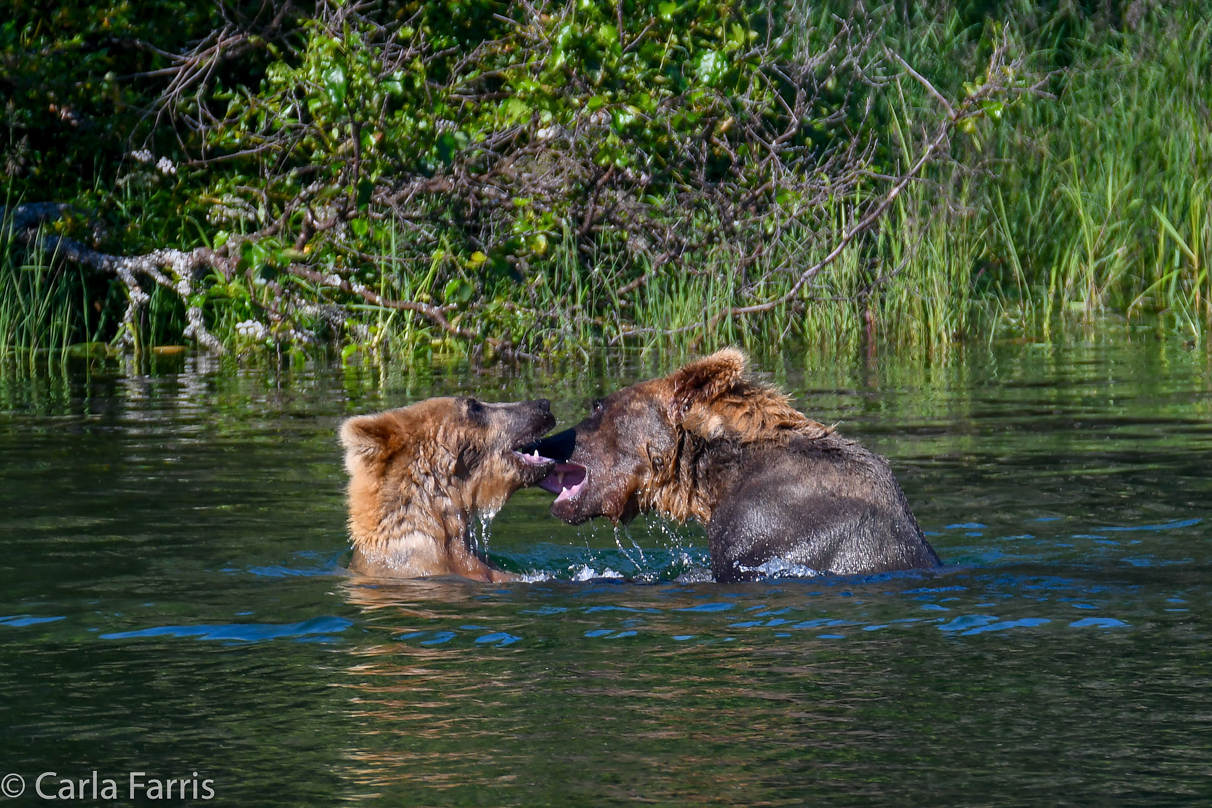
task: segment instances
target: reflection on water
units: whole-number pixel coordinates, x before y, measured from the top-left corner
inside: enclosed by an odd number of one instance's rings
[[[475,372],[309,367],[273,374],[177,360],[145,373],[0,380],[0,769],[26,774],[209,776],[222,804],[592,805],[639,800],[671,804],[1007,804],[1074,802],[1125,805],[1189,802],[1210,792],[1209,700],[1209,354],[1170,343],[1106,333],[1086,345],[976,347],[937,365],[833,361],[798,353],[756,361],[809,412],[889,457],[921,523],[947,565],[942,571],[857,578],[791,577],[775,567],[765,582],[722,586],[707,581],[704,531],[648,518],[619,531],[607,523],[570,528],[547,517],[549,494],[524,490],[477,536],[501,565],[524,574],[529,582],[496,586],[440,579],[376,585],[338,573],[345,546],[342,466],[334,430],[341,417],[435,395],[473,391],[489,400],[549,396],[562,423],[578,420],[587,399],[667,368],[654,358],[595,356],[590,368]]]

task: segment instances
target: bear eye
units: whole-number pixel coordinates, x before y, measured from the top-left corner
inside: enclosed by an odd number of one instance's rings
[[[592,401],[591,405],[591,409],[593,413],[598,413],[603,409],[605,404],[604,399],[599,398]]]

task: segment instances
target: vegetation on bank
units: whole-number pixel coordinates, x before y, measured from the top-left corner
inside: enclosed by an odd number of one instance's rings
[[[434,352],[536,355],[599,343],[704,345],[727,341],[885,342],[937,346],[1004,330],[1042,336],[1065,319],[1161,313],[1198,338],[1212,316],[1212,111],[1212,25],[1199,3],[942,3],[927,7],[728,3],[620,0],[616,3],[390,2],[374,6],[236,3],[58,4],[52,12],[20,0],[0,30],[4,220],[0,241],[0,353],[95,353],[191,340],[214,352],[305,351],[318,345],[406,356]]]

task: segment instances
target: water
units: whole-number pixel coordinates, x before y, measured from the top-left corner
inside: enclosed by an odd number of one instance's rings
[[[532,581],[502,586],[427,580],[359,588],[335,573],[345,549],[342,464],[334,430],[341,417],[438,394],[474,391],[490,400],[549,394],[562,424],[576,419],[587,399],[658,371],[659,362],[596,358],[589,369],[483,373],[324,368],[232,372],[175,359],[146,372],[0,382],[0,774],[22,773],[31,805],[36,776],[114,779],[125,802],[131,770],[150,778],[212,779],[216,804],[595,805],[640,801],[664,804],[860,805],[1189,804],[1212,796],[1212,663],[1208,632],[1212,552],[1209,354],[1151,336],[1109,332],[1069,346],[993,345],[924,367],[874,355],[841,362],[801,355],[759,362],[810,413],[889,457],[925,530],[948,566],[942,572],[872,578],[786,577],[727,587],[706,581],[703,530],[642,519],[620,534],[606,522],[573,529],[547,517],[548,493],[523,491],[479,535],[497,561]]]

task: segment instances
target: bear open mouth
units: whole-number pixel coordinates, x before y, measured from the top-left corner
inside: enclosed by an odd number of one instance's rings
[[[513,459],[525,467],[533,468],[537,472],[549,470],[557,461],[540,453],[538,441],[533,440],[514,448],[511,452]]]
[[[542,446],[542,430],[529,435],[524,443],[514,446],[508,454],[520,472],[520,481],[523,486],[535,485],[548,474],[557,463]],[[542,427],[543,432],[550,428],[554,420],[549,417]]]
[[[549,492],[557,494],[556,502],[564,501],[573,499],[579,495],[585,487],[588,475],[585,467],[575,463],[564,462],[556,464],[555,468],[542,480],[538,483],[539,487]]]
[[[522,448],[513,450],[513,455],[527,465],[540,466],[551,464],[556,461],[540,455],[537,449],[531,449],[527,446]]]

